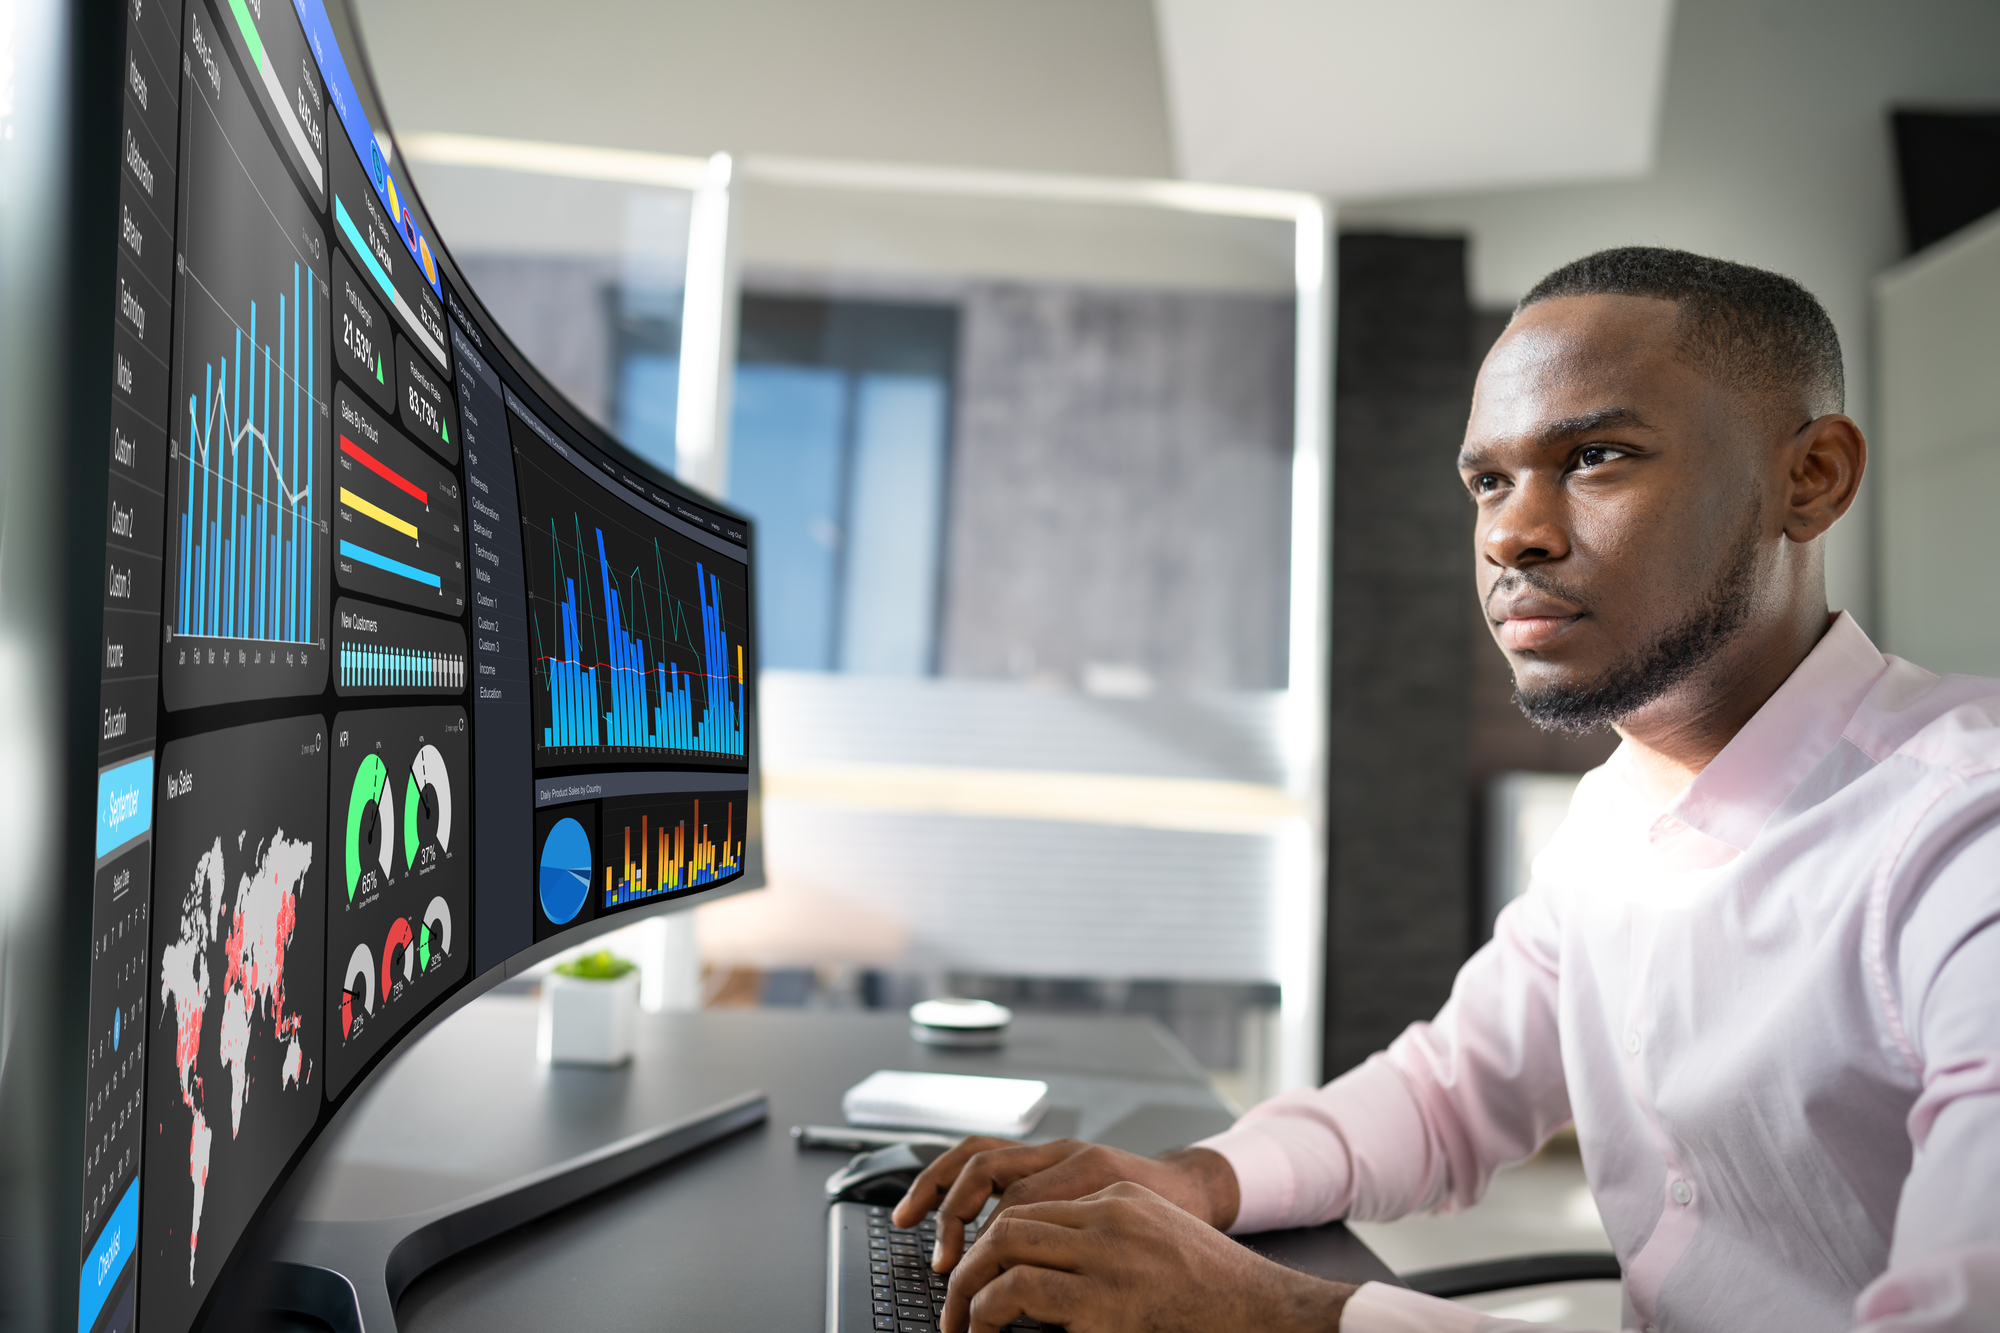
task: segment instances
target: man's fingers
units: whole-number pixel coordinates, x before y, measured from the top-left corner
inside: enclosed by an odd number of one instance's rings
[[[1118,1165],[1105,1150],[1093,1145],[1068,1154],[1045,1169],[1005,1183],[999,1194],[999,1207],[1004,1209],[1027,1203],[1055,1200],[1074,1200],[1090,1195],[1121,1179]]]
[[[1024,1315],[1046,1324],[1065,1324],[1076,1320],[1091,1292],[1090,1281],[1076,1273],[1020,1264],[1005,1271],[979,1289],[967,1303],[950,1302],[940,1323],[942,1333],[997,1333]]]
[[[1072,1270],[1079,1266],[1089,1241],[1079,1228],[1086,1214],[1071,1214],[1066,1223],[1045,1217],[1027,1217],[1009,1213],[1007,1217],[990,1221],[953,1274],[950,1289],[970,1294],[1007,1268],[1021,1264],[1032,1264],[1055,1269]],[[1040,1208],[1070,1209],[1072,1205],[1036,1205]]]
[[[937,1240],[931,1262],[935,1271],[948,1271],[963,1253],[963,1224],[977,1217],[989,1198],[1023,1178],[1054,1166],[1077,1149],[1074,1141],[1060,1140],[1040,1145],[1012,1145],[978,1152],[965,1161],[937,1209]]]
[[[1078,1229],[1089,1213],[1068,1202],[1025,1206],[1050,1216],[1021,1216],[1015,1213],[990,1219],[977,1241],[955,1267],[947,1290],[946,1313],[957,1311],[961,1318],[979,1292],[1010,1269],[1024,1265],[1056,1270],[1074,1271],[1092,1249],[1090,1238]],[[947,1333],[953,1326],[946,1320]]]
[[[989,1136],[972,1136],[962,1140],[936,1159],[920,1173],[892,1212],[891,1219],[894,1225],[905,1228],[913,1227],[927,1214],[957,1177],[966,1162],[979,1153],[1001,1147],[1014,1146],[1012,1141]]]

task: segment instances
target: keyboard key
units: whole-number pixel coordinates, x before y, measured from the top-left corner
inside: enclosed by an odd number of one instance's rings
[[[893,1333],[896,1328],[896,1320],[890,1317],[876,1315],[873,1321],[873,1328],[880,1333]]]
[[[936,1326],[929,1320],[920,1321],[899,1319],[896,1323],[896,1333],[936,1333]]]
[[[893,1315],[897,1306],[891,1301],[877,1299],[873,1301],[873,1313],[878,1316]]]

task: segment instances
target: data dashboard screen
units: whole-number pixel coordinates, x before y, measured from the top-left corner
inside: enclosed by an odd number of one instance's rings
[[[338,0],[126,0],[102,650],[79,1329],[179,1333],[205,1321],[284,1179],[342,1106],[426,1019],[609,920],[758,878],[751,531],[742,518],[650,471],[556,395],[483,314],[412,189]]]

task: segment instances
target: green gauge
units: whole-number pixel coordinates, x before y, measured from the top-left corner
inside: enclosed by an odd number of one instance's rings
[[[376,887],[378,865],[380,880],[386,880],[392,864],[393,832],[393,801],[388,796],[389,779],[386,765],[378,755],[370,754],[363,758],[354,781],[350,797],[346,837],[346,886],[350,904],[362,887]]]
[[[451,950],[451,918],[448,906],[442,896],[433,897],[425,911],[417,932],[418,969],[426,973]]]
[[[417,867],[420,852],[425,852],[433,842],[438,854],[448,851],[451,829],[452,792],[443,757],[435,745],[425,743],[416,754],[406,785],[404,804],[404,846],[407,868]],[[435,858],[432,853],[424,858],[427,862]]]

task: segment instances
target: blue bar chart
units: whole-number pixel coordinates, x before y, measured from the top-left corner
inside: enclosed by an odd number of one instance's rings
[[[456,695],[465,689],[468,678],[467,636],[455,622],[343,596],[336,601],[332,625],[335,655],[335,689],[343,696],[424,693]]]
[[[327,610],[330,441],[328,258],[324,226],[224,61],[213,72],[216,96],[192,99],[183,136],[171,423],[173,460],[168,489],[163,686],[169,709],[319,692],[328,680]]]
[[[524,544],[528,570],[530,654],[534,679],[534,736],[539,760],[665,757],[694,758],[733,768],[745,767],[746,702],[755,667],[748,645],[748,592],[745,565],[599,485],[535,438],[516,438],[516,463],[521,481]]]
[[[464,662],[462,654],[455,654],[342,642],[340,646],[338,687],[343,693],[363,689],[416,690],[435,689],[455,692],[464,688]]]
[[[602,600],[588,610],[579,600],[577,576],[557,568],[563,594],[556,608],[560,635],[553,652],[536,654],[544,681],[549,720],[541,728],[541,746],[554,749],[600,748],[673,751],[736,758],[744,756],[744,656],[741,642],[733,643],[723,620],[721,580],[702,560],[694,563],[695,609],[661,591],[662,604],[643,629],[633,623],[634,606],[648,591],[637,567],[622,582],[614,572],[602,529],[594,529],[596,589]],[[549,544],[559,567],[562,559],[560,539]]]
[[[301,349],[315,337],[316,313],[312,308],[316,275],[294,264],[291,290],[264,311],[266,334],[259,344],[259,303],[250,302],[247,329],[236,328],[229,351],[202,365],[200,390],[186,398],[188,454],[180,524],[176,627],[180,634],[299,645],[313,643],[313,536],[318,496],[312,481],[316,446],[313,415],[299,411],[298,398],[313,395],[311,360]]]

